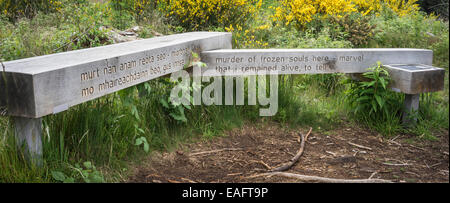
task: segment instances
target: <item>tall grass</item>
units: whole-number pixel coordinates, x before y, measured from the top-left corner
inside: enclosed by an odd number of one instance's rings
[[[16,142],[14,135],[14,129],[13,125],[8,117],[0,117],[0,172],[0,182],[47,182],[51,181],[47,174],[48,171],[46,166],[39,168],[32,164],[28,164],[25,158],[24,154],[17,150],[15,142]]]

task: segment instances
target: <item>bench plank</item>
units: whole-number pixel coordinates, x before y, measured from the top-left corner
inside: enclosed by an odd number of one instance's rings
[[[245,75],[268,74],[313,74],[336,73],[360,73],[367,72],[367,68],[375,66],[379,60],[383,64],[418,64],[431,65],[433,54],[431,50],[421,49],[399,49],[383,48],[373,49],[368,49],[246,49],[236,50],[230,49],[224,50],[204,51],[201,55],[202,61],[206,63],[208,68],[203,70],[202,75],[214,76],[227,75]]]
[[[4,62],[5,70],[0,69],[0,107],[6,107],[9,115],[32,118],[37,118],[63,111],[70,107],[117,91],[182,69],[185,64],[189,63],[192,51],[198,52],[210,50],[231,48],[231,33],[213,32],[191,32],[116,44],[54,54]]]

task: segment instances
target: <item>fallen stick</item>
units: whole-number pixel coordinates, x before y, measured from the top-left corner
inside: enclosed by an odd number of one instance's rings
[[[360,145],[350,142],[347,143],[349,144],[356,147],[369,150],[372,150],[372,148]]]
[[[264,174],[268,176],[272,176],[276,175],[291,178],[293,178],[305,181],[315,181],[325,183],[391,183],[393,182],[389,180],[379,179],[341,179],[327,178],[315,176],[311,176],[298,174],[282,172],[273,172]]]
[[[267,176],[268,173],[259,173],[261,174],[257,174],[246,177],[244,177],[244,179],[248,179],[260,177],[265,176]]]
[[[408,172],[404,172],[406,173],[414,175],[418,177],[419,177],[421,176],[415,173],[411,172],[406,171]]]
[[[240,173],[235,173],[227,174],[227,176],[232,176],[241,175],[244,173],[238,172]]]
[[[390,140],[389,141],[393,142],[394,140],[401,136],[402,135],[399,135],[394,138]]]
[[[264,162],[260,160],[260,161],[253,160],[250,162],[262,164],[265,168],[266,166],[266,169],[270,170],[272,167],[271,167]]]
[[[372,177],[376,175],[378,172],[376,171],[372,173],[368,179],[372,179]]]
[[[392,143],[398,145],[399,146],[403,146],[401,144],[393,140],[388,140],[389,143]]]
[[[275,168],[269,171],[274,172],[278,172],[287,170],[291,168],[298,160],[303,153],[304,149],[305,143],[307,140],[307,138],[310,134],[312,130],[312,127],[310,127],[310,129],[308,133],[304,136],[300,133],[302,139],[301,140],[300,148],[296,155],[287,163],[279,167]]]
[[[404,163],[397,164],[389,163],[383,163],[383,165],[394,166],[408,166],[412,164]]]
[[[423,151],[427,151],[424,149],[419,147],[409,144],[410,147],[418,149]]]
[[[441,164],[441,162],[434,164],[430,166],[432,168]]]
[[[325,152],[334,156],[335,158],[337,155],[337,154],[333,152],[327,151],[325,151]]]
[[[198,183],[194,181],[187,178],[181,178],[181,179],[189,182],[190,183]]]
[[[243,150],[243,148],[225,148],[223,149],[214,150],[208,151],[198,152],[189,154],[189,156],[201,155],[202,154],[214,153],[224,151],[232,151]]]

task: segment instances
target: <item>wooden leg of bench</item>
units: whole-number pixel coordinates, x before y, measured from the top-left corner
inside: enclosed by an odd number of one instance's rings
[[[404,110],[402,118],[402,122],[404,125],[408,125],[415,124],[417,120],[417,115],[419,108],[419,106],[420,94],[405,94],[404,106]]]
[[[14,117],[16,143],[18,148],[24,155],[27,160],[28,161],[36,166],[42,166],[43,161],[42,158],[42,125],[41,127],[42,122],[41,118],[34,118]]]

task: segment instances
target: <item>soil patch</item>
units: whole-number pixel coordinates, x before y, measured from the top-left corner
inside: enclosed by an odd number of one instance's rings
[[[432,141],[421,139],[411,135],[402,135],[392,138],[387,138],[369,130],[348,123],[337,129],[325,132],[313,129],[306,143],[304,152],[297,163],[286,172],[331,178],[350,179],[365,179],[374,174],[372,178],[378,178],[390,180],[394,182],[449,182],[449,146],[448,131],[435,135],[439,141]],[[306,133],[310,129],[291,129],[285,128],[275,123],[268,124],[248,124],[240,129],[236,129],[226,132],[226,136],[207,140],[201,140],[195,143],[186,144],[178,151],[153,154],[139,166],[127,182],[165,183],[196,182],[218,183],[253,182],[299,182],[299,180],[276,176],[251,177],[267,171],[269,167],[274,168],[281,165],[294,157],[300,147],[299,132]]]

